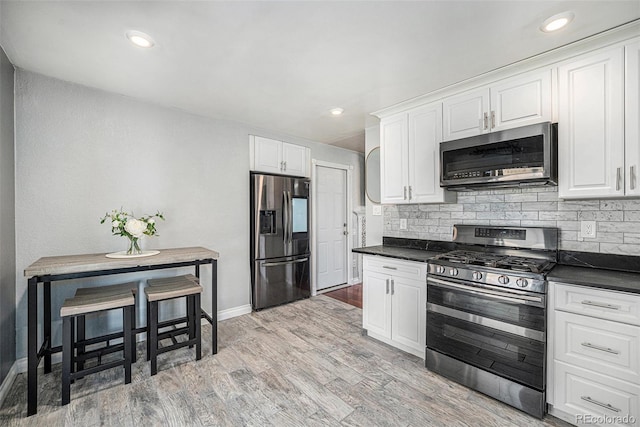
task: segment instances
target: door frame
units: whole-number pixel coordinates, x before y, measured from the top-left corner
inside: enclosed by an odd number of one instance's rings
[[[311,183],[312,213],[311,219],[312,223],[312,231],[311,242],[312,252],[311,275],[311,295],[314,296],[318,294],[317,287],[317,225],[317,210],[316,206],[317,188],[317,167],[337,169],[346,171],[346,203],[347,239],[347,247],[345,265],[347,269],[347,284],[341,287],[351,286],[353,279],[351,249],[352,251],[352,227],[350,214],[352,213],[352,183],[353,165],[348,165],[323,161],[315,159],[312,159]],[[341,288],[337,286],[329,289],[330,291]],[[325,292],[322,289],[320,293]]]

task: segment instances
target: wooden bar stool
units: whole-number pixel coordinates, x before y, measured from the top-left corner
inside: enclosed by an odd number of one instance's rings
[[[118,366],[124,366],[125,374],[125,384],[131,383],[131,339],[133,308],[135,300],[131,291],[116,293],[109,291],[102,293],[97,292],[97,287],[95,293],[90,295],[78,296],[65,300],[60,311],[63,322],[63,355],[62,378],[62,406],[70,403],[70,387],[71,381],[95,373]],[[123,350],[123,358],[102,364],[100,359],[97,366],[73,372],[72,367],[76,360],[75,351],[76,346],[86,346],[90,343],[86,340],[78,344],[74,339],[75,320],[81,315],[123,308],[123,344],[108,346],[92,352],[87,352],[82,356],[93,355],[102,355],[105,351],[110,352]]]
[[[77,288],[75,295],[76,297],[89,296],[99,294],[104,294],[108,293],[117,294],[130,292],[136,298],[138,290],[138,282],[129,282],[127,283],[97,287]],[[132,350],[132,363],[135,363],[137,359],[136,342],[136,306],[135,303],[133,307],[132,330],[132,340],[131,344]],[[82,343],[85,339],[85,334],[86,326],[85,315],[81,315],[77,317],[77,325],[76,334],[78,343]],[[85,357],[84,355],[85,349],[84,345],[78,344],[77,366],[79,370],[83,369]],[[122,333],[118,333],[102,337],[109,347],[109,340],[118,338],[122,338]],[[92,343],[102,342],[93,338]]]
[[[157,356],[162,353],[187,346],[191,347],[195,345],[196,351],[196,361],[201,359],[200,303],[202,288],[195,277],[190,275],[169,278],[155,279],[148,280],[149,286],[144,289],[147,297],[147,346],[148,358],[151,362],[151,376],[155,375],[157,371]],[[187,316],[158,323],[158,302],[186,297],[187,303]],[[160,329],[182,323],[187,323],[184,327],[171,329],[161,333]],[[169,337],[174,344],[160,348],[159,342]],[[188,339],[183,342],[178,342],[175,337],[180,335],[188,335]]]

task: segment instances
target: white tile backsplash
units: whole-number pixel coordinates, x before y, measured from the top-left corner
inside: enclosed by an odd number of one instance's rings
[[[538,188],[488,190],[458,193],[457,203],[450,204],[398,205],[384,205],[384,236],[436,240],[451,240],[452,226],[459,223],[470,224],[542,227],[558,227],[560,231],[560,249],[640,256],[640,200],[590,200],[566,201],[558,199],[557,187],[542,187]],[[596,221],[597,238],[581,238],[579,234],[581,220],[589,220]],[[399,218],[408,218],[408,230],[399,230]]]

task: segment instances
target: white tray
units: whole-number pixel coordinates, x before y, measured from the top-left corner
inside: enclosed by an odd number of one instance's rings
[[[127,254],[126,251],[115,252],[113,253],[109,253],[105,255],[108,258],[126,259],[127,258],[138,258],[151,256],[156,255],[160,253],[160,251],[156,250],[151,250],[149,251],[142,251],[141,253],[137,254]]]

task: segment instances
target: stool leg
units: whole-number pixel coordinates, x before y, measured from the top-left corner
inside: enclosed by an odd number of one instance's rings
[[[188,338],[189,340],[193,340],[195,336],[195,331],[193,318],[195,313],[195,299],[192,295],[186,296],[187,308],[187,324],[189,333]],[[189,348],[193,348],[193,345],[190,345]]]
[[[70,382],[71,368],[73,356],[71,326],[72,319],[71,316],[63,317],[63,355],[62,378],[62,405],[67,405],[70,401]]]
[[[77,334],[76,342],[81,342],[85,340],[86,336],[86,331],[85,327],[86,327],[85,315],[77,316],[77,327],[76,336]],[[84,360],[80,360],[76,362],[76,370],[80,371],[84,369]],[[86,348],[84,345],[80,345],[77,349],[78,356],[85,354]]]
[[[150,351],[151,367],[151,376],[155,375],[157,372],[157,361],[158,339],[158,301],[154,301],[150,303],[149,323],[149,327],[147,333],[150,338],[148,341],[148,350]]]
[[[194,313],[193,320],[195,332],[196,344],[196,360],[201,360],[201,327],[200,316],[201,298],[201,294],[197,293],[194,297]]]
[[[146,323],[147,336],[146,341],[146,353],[147,357],[146,360],[150,362],[150,317],[151,311],[150,304],[147,300]]]
[[[125,380],[125,384],[129,384],[131,381],[131,367],[132,349],[131,345],[132,333],[132,306],[127,306],[123,308],[123,346],[124,358]]]
[[[137,335],[135,331],[137,322],[136,321],[137,318],[136,313],[136,306],[135,302],[131,309],[132,313],[131,328],[131,359],[132,363],[135,363],[137,359]]]

